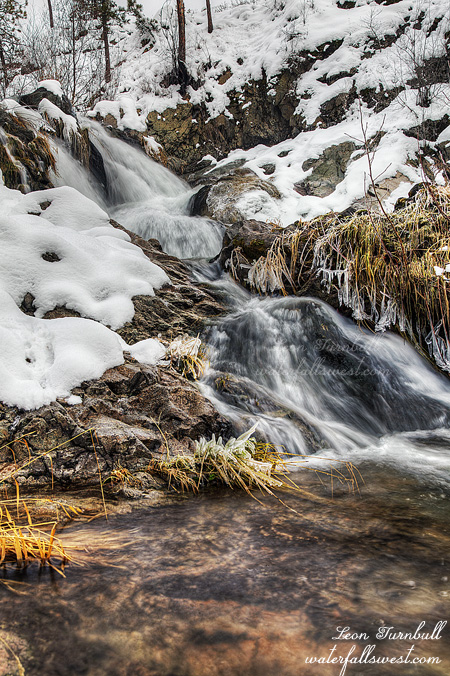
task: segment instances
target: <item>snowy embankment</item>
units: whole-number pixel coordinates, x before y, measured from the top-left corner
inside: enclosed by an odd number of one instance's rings
[[[299,71],[292,93],[297,105],[293,115],[300,120],[303,131],[295,137],[273,147],[259,146],[246,151],[236,150],[220,163],[240,159],[261,178],[274,184],[282,196],[281,200],[274,199],[262,190],[249,192],[237,206],[245,217],[279,222],[284,226],[300,218],[306,220],[331,211],[342,211],[367,194],[370,171],[378,184],[388,181],[388,187],[382,196],[388,209],[416,183],[424,179],[424,169],[418,161],[424,143],[414,129],[445,118],[450,112],[450,85],[446,76],[439,76],[437,62],[445,56],[447,34],[450,28],[449,0],[432,0],[424,7],[420,0],[405,0],[382,6],[370,0],[358,0],[355,7],[343,9],[333,0],[269,2],[262,0],[258,3],[241,3],[215,10],[213,34],[207,34],[205,12],[187,13],[187,67],[197,84],[196,88],[188,87],[187,99],[191,105],[203,103],[211,120],[221,115],[233,118],[228,108],[231,92],[242,91],[250,81],[267,81],[267,98],[276,97],[275,84],[282,70]],[[123,62],[114,101],[101,101],[90,114],[115,117],[118,128],[153,133],[146,125],[147,115],[154,110],[160,114],[185,102],[176,85],[163,85],[172,60],[165,31],[155,31],[153,48],[142,47],[137,32],[122,41]],[[326,149],[350,141],[356,144],[343,178],[330,195],[301,194],[297,185],[310,177],[313,168],[304,168],[305,161],[317,159]],[[425,171],[440,183],[444,181],[439,166],[431,159]],[[426,138],[427,148],[435,149],[448,138],[448,130],[439,137]],[[270,163],[275,168],[269,177],[263,169]],[[331,110],[331,118],[324,121],[324,106]],[[250,112],[251,102],[244,103],[244,94],[241,103]],[[364,150],[364,135],[371,152]],[[344,107],[342,115],[335,112]]]
[[[134,316],[132,297],[138,295],[154,295],[154,290],[170,281],[165,272],[147,258],[141,250],[130,242],[127,234],[110,225],[108,215],[93,202],[71,188],[66,187],[24,194],[5,188],[2,181],[0,188],[1,215],[0,225],[0,401],[25,409],[35,409],[60,397],[69,397],[71,389],[86,380],[97,378],[107,369],[124,362],[123,351],[129,351],[139,362],[154,363],[163,356],[165,349],[157,340],[149,339],[130,347],[114,331]],[[45,313],[61,305],[82,316],[44,320]],[[27,315],[19,308],[26,295],[33,305],[34,316]],[[77,398],[68,398],[69,403],[77,403]]]

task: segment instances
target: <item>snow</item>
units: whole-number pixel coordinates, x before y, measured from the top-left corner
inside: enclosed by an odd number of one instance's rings
[[[104,326],[91,320],[76,318],[68,318],[45,320],[27,316],[19,309],[10,294],[1,288],[0,293],[0,337],[2,348],[0,359],[0,400],[9,405],[27,409],[34,409],[70,394],[70,390],[84,381],[99,377],[106,369],[123,363],[123,346],[119,336]]]
[[[166,349],[158,340],[150,338],[139,342],[130,347],[129,351],[134,359],[141,363],[151,365],[156,363],[164,358],[166,351]]]
[[[145,341],[129,347],[114,330],[133,318],[134,312],[132,297],[141,294],[154,295],[154,290],[169,281],[166,273],[148,259],[142,251],[131,243],[127,234],[111,226],[107,215],[101,208],[72,188],[66,187],[23,194],[0,185],[2,212],[0,219],[0,359],[0,401],[25,409],[37,408],[61,397],[70,397],[71,389],[84,381],[100,377],[105,370],[124,362],[123,352],[128,351],[147,363],[156,363],[161,353],[158,341]],[[58,305],[76,311],[83,316],[57,319],[43,319],[44,314]],[[25,315],[19,308],[26,293],[33,294],[35,310],[34,316]]]
[[[64,95],[60,83],[56,80],[49,79],[47,80],[43,80],[38,82],[38,88],[43,88],[58,97],[62,98]]]
[[[63,133],[64,139],[70,142],[72,137],[78,135],[78,128],[76,119],[73,116],[66,114],[58,107],[47,99],[45,98],[39,103],[38,110],[42,116],[50,121],[60,121],[63,125]]]

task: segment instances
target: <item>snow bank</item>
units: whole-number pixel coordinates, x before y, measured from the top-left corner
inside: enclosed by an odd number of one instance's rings
[[[132,297],[140,294],[154,295],[154,289],[170,281],[166,273],[148,259],[141,250],[130,242],[127,234],[110,225],[107,214],[90,200],[71,188],[65,187],[25,194],[0,186],[1,215],[0,222],[0,401],[26,409],[33,409],[70,394],[71,389],[85,380],[97,378],[107,369],[123,362],[123,350],[132,351],[143,363],[156,363],[165,349],[156,341],[145,341],[130,348],[110,327],[117,328],[133,318],[134,310]],[[45,313],[58,305],[79,312],[84,318],[41,319]],[[19,308],[26,294],[34,297],[35,316],[27,316]]]
[[[95,321],[77,318],[66,318],[50,320],[38,319],[24,315],[7,292],[0,290],[0,339],[2,348],[0,358],[0,400],[11,406],[17,406],[24,409],[34,409],[51,402],[60,397],[68,396],[71,389],[86,380],[97,378],[107,369],[123,362],[123,342],[117,334]]]
[[[307,219],[332,211],[341,211],[364,196],[368,185],[368,157],[355,154],[343,180],[332,194],[324,198],[300,195],[295,187],[312,173],[302,169],[306,160],[319,157],[330,146],[359,139],[361,147],[363,133],[358,102],[348,108],[342,122],[323,129],[321,106],[341,95],[361,95],[363,101],[376,96],[387,105],[381,112],[362,103],[362,124],[367,126],[367,139],[384,134],[373,157],[373,174],[380,181],[402,175],[405,179],[385,205],[391,209],[396,198],[405,195],[413,183],[422,180],[421,171],[412,165],[419,151],[417,140],[402,132],[432,120],[441,119],[448,111],[450,84],[430,85],[431,106],[419,106],[420,92],[410,86],[425,60],[445,54],[446,34],[450,28],[450,16],[448,0],[407,0],[381,5],[368,0],[358,0],[354,8],[342,9],[332,0],[282,0],[259,0],[255,2],[225,2],[214,10],[214,31],[208,35],[205,12],[186,12],[187,68],[200,85],[195,89],[188,87],[187,98],[191,104],[204,103],[211,119],[223,113],[231,118],[229,92],[242,92],[241,105],[246,108],[244,89],[253,80],[267,79],[267,98],[275,95],[276,78],[284,68],[299,74],[289,93],[299,102],[295,113],[311,130],[271,148],[259,146],[246,152],[234,151],[227,159],[245,158],[247,166],[264,179],[273,181],[282,195],[282,200],[274,200],[264,191],[248,193],[237,205],[244,217],[278,221],[286,225],[300,218]],[[158,113],[185,103],[175,85],[165,86],[164,79],[172,64],[166,31],[155,31],[155,43],[150,50],[142,46],[137,32],[125,38],[123,44],[126,58],[122,63],[115,101],[101,101],[90,115],[111,113],[120,128],[141,129],[150,110]],[[269,162],[275,165],[275,172],[268,178],[261,167]],[[167,7],[160,16],[161,23],[170,24]],[[439,140],[448,141],[448,131]],[[283,150],[288,156],[278,157]]]

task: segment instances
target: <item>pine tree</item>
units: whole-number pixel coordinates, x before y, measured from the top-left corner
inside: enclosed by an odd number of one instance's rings
[[[126,10],[118,5],[114,0],[76,0],[75,4],[78,6],[78,11],[85,11],[87,17],[92,18],[98,21],[97,29],[101,31],[101,39],[103,43],[105,62],[105,80],[108,84],[111,80],[111,63],[109,38],[112,25],[123,25],[126,17]]]
[[[19,35],[20,31],[20,20],[26,16],[25,8],[26,4],[26,0],[0,0],[0,54],[1,86],[4,95],[8,85],[11,80],[11,74],[17,64],[16,62],[19,61],[20,47]]]

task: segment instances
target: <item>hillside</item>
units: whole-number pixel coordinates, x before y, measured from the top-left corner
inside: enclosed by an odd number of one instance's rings
[[[442,160],[448,157],[450,91],[448,49],[450,11],[445,0],[385,3],[324,0],[299,3],[292,0],[285,2],[242,2],[215,10],[213,34],[207,33],[205,12],[187,13],[187,68],[193,80],[183,97],[177,84],[169,84],[172,54],[165,29],[154,30],[151,42],[141,47],[141,35],[136,31],[124,39],[119,79],[112,101],[99,101],[90,114],[123,131],[129,130],[148,135],[161,144],[176,170],[191,172],[204,157],[215,168],[236,161],[276,187],[283,199],[277,200],[265,190],[253,190],[238,203],[242,216],[279,221],[286,225],[300,218],[307,219],[331,210],[342,211],[373,189],[368,178],[370,170],[389,208],[425,175],[442,184]],[[171,24],[164,12],[160,19],[163,25]]]

